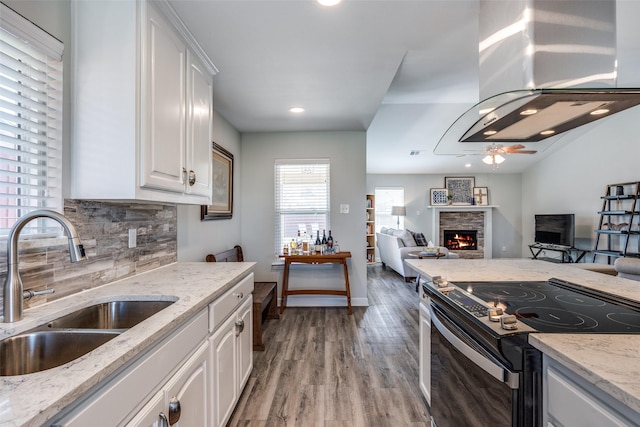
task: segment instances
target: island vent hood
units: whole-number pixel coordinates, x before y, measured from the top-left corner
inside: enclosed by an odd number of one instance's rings
[[[585,125],[640,104],[640,88],[617,88],[616,2],[607,0],[577,1],[531,0],[518,1],[480,0],[479,70],[480,74],[480,102],[458,118],[442,137],[434,150],[435,154],[457,155],[482,152],[492,145],[514,143],[521,145],[530,150],[543,151],[567,131]]]

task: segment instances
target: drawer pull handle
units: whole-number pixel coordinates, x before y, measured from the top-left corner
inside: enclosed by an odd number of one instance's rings
[[[237,329],[238,329],[236,336],[243,332],[244,328],[245,325],[243,320],[237,320],[235,324]]]
[[[169,422],[166,416],[163,412],[159,412],[160,427],[169,427]]]
[[[241,291],[240,293],[237,293],[235,294],[237,298],[241,299],[245,296],[244,295]]]
[[[172,397],[169,403],[169,425],[173,425],[179,421],[181,414],[181,407],[180,402],[176,397]]]
[[[188,176],[188,182],[190,186],[193,186],[196,182],[196,173],[192,170],[190,170]]]

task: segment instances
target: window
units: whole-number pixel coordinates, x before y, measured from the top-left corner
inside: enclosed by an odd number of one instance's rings
[[[62,100],[62,79],[63,75],[62,56],[63,44],[3,4],[0,5],[0,235],[6,235],[18,218],[34,209],[47,208],[61,211],[62,204],[61,185]],[[45,227],[45,220],[30,222],[23,232],[37,234],[50,232]]]
[[[328,160],[324,159],[312,160],[307,159],[303,160],[277,160],[275,164],[275,233],[274,250],[276,254],[281,254],[284,246],[297,237],[298,230],[315,239],[318,231],[321,237],[324,230],[328,230],[330,226],[330,165]]]
[[[376,203],[375,220],[376,232],[379,232],[382,227],[404,229],[404,217],[391,216],[391,206],[405,206],[404,197],[404,188],[375,188],[375,199]],[[398,225],[398,219],[399,221],[399,228]]]

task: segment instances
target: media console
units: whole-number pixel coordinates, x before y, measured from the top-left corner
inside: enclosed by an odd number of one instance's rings
[[[587,251],[573,247],[539,243],[536,243],[528,245],[534,260],[538,259],[547,261],[563,263],[578,263],[583,259],[587,252]],[[559,252],[562,254],[562,258],[538,257],[544,251],[550,251]]]

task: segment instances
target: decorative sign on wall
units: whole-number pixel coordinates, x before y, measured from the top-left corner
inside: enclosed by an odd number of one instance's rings
[[[473,189],[475,186],[475,177],[445,177],[445,186],[451,197],[451,203],[454,205],[471,205],[473,197]]]
[[[444,205],[448,205],[448,190],[445,188],[430,188],[430,205],[435,206]]]
[[[474,187],[473,190],[473,200],[476,205],[488,205],[488,188],[486,187]]]

